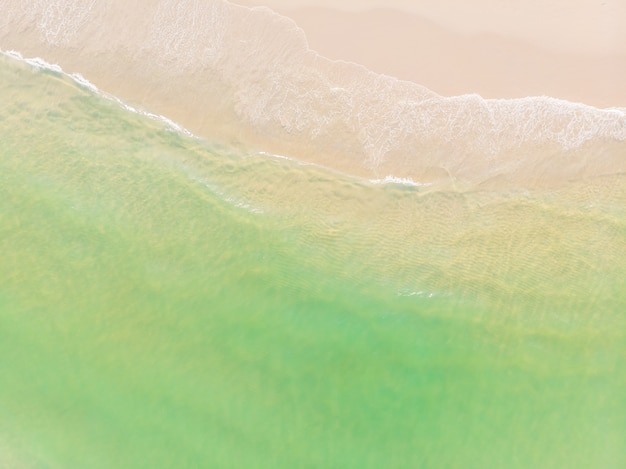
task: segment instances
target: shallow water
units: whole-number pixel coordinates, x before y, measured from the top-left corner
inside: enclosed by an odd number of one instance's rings
[[[623,467],[626,463],[626,196],[626,177],[620,174],[568,183],[550,191],[470,189],[371,182],[314,166],[187,137],[154,120],[135,114],[54,72],[37,70],[8,58],[0,60],[0,465],[15,467],[438,467]]]

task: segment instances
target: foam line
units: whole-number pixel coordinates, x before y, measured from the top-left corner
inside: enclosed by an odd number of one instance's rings
[[[439,96],[421,85],[372,72],[357,64],[326,59],[310,49],[303,31],[293,21],[266,8],[248,8],[220,0],[160,0],[137,4],[123,0],[71,0],[26,1],[19,8],[7,0],[0,0],[0,6],[8,19],[0,24],[0,48],[26,51],[38,59],[28,59],[31,65],[59,73],[62,66],[78,84],[94,91],[95,84],[106,83],[107,98],[126,97],[118,102],[130,111],[143,114],[187,135],[200,135],[224,142],[236,140],[248,146],[375,180],[386,174],[398,181],[430,181],[439,177],[474,184],[504,176],[513,183],[541,179],[554,181],[625,172],[626,108],[602,109],[545,96],[516,99],[486,99],[474,94],[449,97]],[[127,105],[130,100],[149,112]]]

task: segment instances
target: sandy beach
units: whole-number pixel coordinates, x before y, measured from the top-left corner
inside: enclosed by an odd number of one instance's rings
[[[0,48],[61,65],[67,73],[79,73],[104,91],[151,112],[161,114],[201,136],[221,142],[238,142],[257,150],[281,154],[365,177],[405,177],[424,182],[443,179],[473,184],[503,179],[508,184],[551,184],[560,180],[626,171],[621,149],[626,135],[624,110],[604,111],[586,105],[609,107],[626,105],[625,91],[618,80],[625,75],[622,51],[605,37],[622,35],[621,30],[606,28],[605,35],[596,37],[572,36],[572,46],[557,40],[548,49],[536,45],[548,39],[545,26],[535,25],[534,36],[501,22],[498,13],[482,28],[478,17],[487,10],[477,7],[473,14],[476,20],[473,30],[452,30],[456,23],[441,10],[419,10],[419,4],[389,4],[398,8],[338,10],[304,4],[299,9],[268,1],[288,18],[266,8],[251,8],[219,0],[212,2],[143,2],[132,4],[118,0],[102,3],[80,0],[57,9],[35,2],[19,6],[5,0],[0,5],[7,13],[0,23]],[[605,142],[610,149],[599,165],[590,163],[588,153],[576,151],[595,142]],[[576,32],[565,27],[550,32],[561,37]],[[558,169],[550,168],[562,152]],[[519,18],[531,18],[532,8]],[[574,50],[584,42],[584,54]],[[456,14],[469,14],[461,7]],[[504,37],[503,28],[512,32]]]
[[[284,14],[303,8],[325,8],[352,13],[387,8],[406,15],[416,15],[438,24],[447,29],[463,33],[474,34],[486,33],[516,38],[535,45],[553,50],[588,53],[624,53],[626,34],[623,28],[626,5],[618,0],[579,0],[573,3],[569,0],[552,0],[548,2],[540,0],[514,0],[504,3],[497,0],[474,0],[470,2],[459,0],[443,0],[436,2],[425,0],[344,0],[338,2],[331,0],[238,0],[233,3],[251,6],[267,6]]]
[[[268,5],[280,13],[293,19],[306,33],[310,47],[325,57],[356,62],[376,72],[419,83],[444,96],[476,93],[486,98],[515,98],[545,95],[601,107],[626,106],[626,89],[621,81],[626,74],[626,7],[618,2],[581,2],[573,7],[564,2],[515,2],[506,9],[486,1],[466,3],[449,0],[442,2],[342,2],[338,5],[322,1],[241,0],[236,2],[250,6]]]

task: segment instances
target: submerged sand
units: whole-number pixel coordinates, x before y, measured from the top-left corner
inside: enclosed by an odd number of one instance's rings
[[[0,10],[7,12],[0,24],[0,50],[17,50],[25,56],[39,56],[71,73],[80,73],[103,90],[150,111],[167,116],[201,136],[222,141],[240,142],[260,150],[278,153],[367,177],[408,177],[420,182],[446,181],[455,184],[504,184],[524,187],[555,184],[567,180],[626,171],[626,114],[623,109],[604,110],[547,97],[527,98],[533,91],[595,104],[623,105],[621,88],[614,85],[624,65],[614,50],[600,53],[602,40],[585,51],[586,60],[556,47],[533,56],[518,35],[503,39],[487,29],[489,46],[481,46],[480,37],[468,42],[466,33],[450,33],[431,23],[429,28],[413,28],[417,15],[409,16],[403,30],[423,35],[421,44],[439,44],[436,54],[416,54],[427,62],[408,67],[406,73],[429,69],[423,78],[395,73],[376,63],[378,58],[405,64],[392,34],[372,36],[378,52],[359,41],[366,54],[357,59],[346,52],[354,38],[377,27],[402,33],[396,23],[399,13],[393,11],[354,13],[342,23],[340,14],[326,10],[301,10],[300,23],[308,18],[307,35],[295,22],[267,8],[251,8],[222,1],[145,1],[132,3],[121,0],[54,2],[0,0]],[[521,98],[510,100],[486,100],[476,94],[445,98],[434,92],[456,94],[465,90],[492,96]],[[337,58],[360,60],[386,76],[351,62],[329,60],[314,49]],[[335,27],[349,34],[328,34],[329,16],[339,20]],[[601,86],[593,80],[594,73],[605,79]],[[588,72],[584,77],[573,79],[582,68]],[[526,73],[515,72],[521,62]],[[433,51],[429,45],[416,51]],[[415,81],[398,80],[393,74]],[[541,64],[552,64],[546,72]],[[484,54],[480,61],[471,55]]]

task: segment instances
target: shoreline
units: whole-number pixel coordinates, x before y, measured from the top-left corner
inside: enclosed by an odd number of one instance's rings
[[[623,27],[626,17],[626,4],[620,0],[578,0],[574,6],[570,0],[511,0],[504,2],[497,0],[474,0],[470,1],[444,0],[433,2],[426,0],[317,0],[232,0],[232,2],[250,7],[266,6],[286,16],[298,15],[298,11],[310,9],[328,10],[336,14],[361,14],[376,10],[391,10],[406,16],[419,18],[438,25],[445,30],[466,35],[491,35],[509,38],[556,52],[592,55],[626,54],[626,31]],[[390,25],[387,32],[391,33],[394,25]],[[357,26],[358,19],[352,18]],[[381,41],[388,39],[380,36]]]
[[[626,45],[622,54],[612,53],[590,54],[553,50],[533,44],[512,36],[484,32],[472,34],[456,31],[414,14],[388,8],[380,8],[364,11],[347,12],[331,8],[304,7],[297,9],[280,9],[280,13],[292,18],[306,33],[310,48],[329,59],[344,60],[364,65],[370,70],[420,84],[443,96],[454,96],[476,93],[486,99],[512,99],[533,96],[546,96],[592,105],[599,108],[626,107],[626,90],[620,78],[626,76]]]
[[[502,12],[488,13],[486,7],[480,10],[481,0],[474,2],[479,10],[491,17],[491,23],[464,30],[459,26],[453,13],[445,17],[432,11],[436,7],[420,4],[400,5],[374,0],[362,7],[347,0],[336,6],[327,5],[323,0],[304,0],[284,3],[279,0],[234,0],[239,4],[253,7],[263,4],[292,19],[305,31],[310,49],[332,60],[343,60],[360,64],[375,72],[418,83],[443,96],[456,96],[475,93],[487,99],[512,99],[533,96],[548,96],[601,108],[626,107],[626,91],[621,80],[626,74],[626,33],[621,47],[618,38],[609,46],[589,33],[576,36],[571,31],[557,30],[548,33],[532,23],[529,17],[521,18],[517,27],[524,26],[524,33],[503,31],[504,26],[494,26],[499,22],[507,21]],[[569,47],[553,46],[558,39],[572,42]],[[528,17],[534,8],[539,16],[543,7],[530,4]],[[577,44],[583,41],[594,45],[585,50]],[[624,8],[622,24],[626,24],[626,8]],[[574,17],[575,8],[569,8],[568,13]],[[452,0],[441,0],[444,6]],[[479,24],[481,19],[473,18]]]
[[[545,178],[545,159],[565,150],[575,160],[561,172],[569,177],[585,177],[599,174],[575,151],[591,141],[617,140],[622,147],[626,138],[626,109],[604,110],[547,97],[491,100],[472,95],[443,98],[422,85],[373,72],[358,64],[327,59],[309,48],[304,32],[291,20],[264,8],[249,8],[217,0],[200,10],[177,9],[167,2],[153,3],[150,11],[115,0],[80,14],[74,30],[66,29],[55,39],[41,31],[42,12],[34,9],[28,14],[9,11],[10,28],[0,23],[0,47],[59,64],[68,74],[79,73],[101,90],[131,105],[162,116],[200,136],[226,143],[238,142],[257,150],[289,156],[370,179],[407,178],[426,183],[449,178],[472,184],[503,178],[511,183],[555,184],[559,178]],[[610,172],[626,171],[626,163],[618,159],[619,153],[607,159]],[[194,27],[179,28],[193,20]]]

